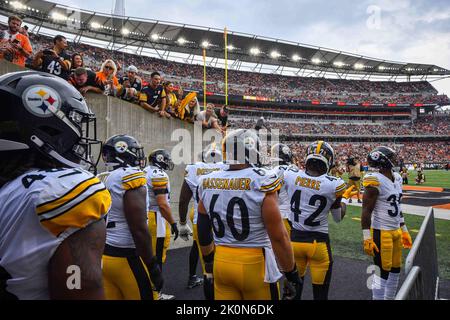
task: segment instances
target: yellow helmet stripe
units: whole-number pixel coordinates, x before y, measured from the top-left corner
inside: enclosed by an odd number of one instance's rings
[[[316,149],[315,154],[319,154],[321,149],[324,142],[325,141],[318,141],[318,144]]]

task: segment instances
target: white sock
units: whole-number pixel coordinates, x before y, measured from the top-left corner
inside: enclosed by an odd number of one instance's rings
[[[386,282],[386,287],[384,300],[393,300],[395,299],[395,295],[397,291],[397,289],[399,282],[400,274],[398,273],[394,273],[390,272],[389,275],[388,279]]]
[[[384,300],[386,284],[386,280],[375,274],[373,276],[372,290],[373,300]]]

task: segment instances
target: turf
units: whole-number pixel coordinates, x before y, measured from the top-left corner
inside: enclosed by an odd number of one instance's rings
[[[450,171],[440,170],[425,170],[426,183],[419,185],[422,186],[437,187],[441,187],[445,189],[450,189]],[[417,171],[409,171],[409,185],[415,186],[415,180],[417,176]],[[347,173],[343,174],[343,180],[348,181]]]
[[[330,218],[330,236],[333,255],[343,257],[367,261],[368,265],[372,263],[372,259],[365,255],[362,248],[362,235],[360,223],[361,208],[349,206],[346,217],[340,224],[337,224]],[[439,263],[439,270],[440,276],[446,279],[450,279],[450,221],[437,219],[436,218],[435,223],[437,238],[437,247]],[[406,223],[414,240],[422,223],[423,217],[405,214]],[[403,250],[404,261],[410,250]]]

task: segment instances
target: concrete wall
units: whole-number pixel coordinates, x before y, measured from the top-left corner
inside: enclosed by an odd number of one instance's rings
[[[194,125],[175,119],[164,119],[155,114],[149,112],[134,104],[129,103],[119,99],[97,94],[88,94],[86,98],[88,104],[95,113],[97,118],[97,133],[98,139],[104,141],[111,136],[117,134],[127,134],[133,136],[143,144],[147,156],[152,150],[159,148],[163,148],[171,152],[173,147],[179,143],[178,141],[171,141],[171,135],[177,129],[184,129],[193,137]],[[184,177],[184,170],[185,164],[176,165],[174,170],[168,173],[170,177],[172,190],[171,195],[171,202],[176,217],[178,218],[178,207],[179,193]],[[5,61],[0,61],[0,75],[10,72],[17,71],[23,69]],[[189,150],[193,150],[193,142],[187,139],[182,142]],[[102,161],[99,166],[99,173],[104,167]]]

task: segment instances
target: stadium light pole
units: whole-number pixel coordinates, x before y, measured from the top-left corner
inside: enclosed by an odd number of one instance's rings
[[[225,105],[228,105],[228,40],[227,27],[225,27],[224,30],[224,34],[225,52]]]

